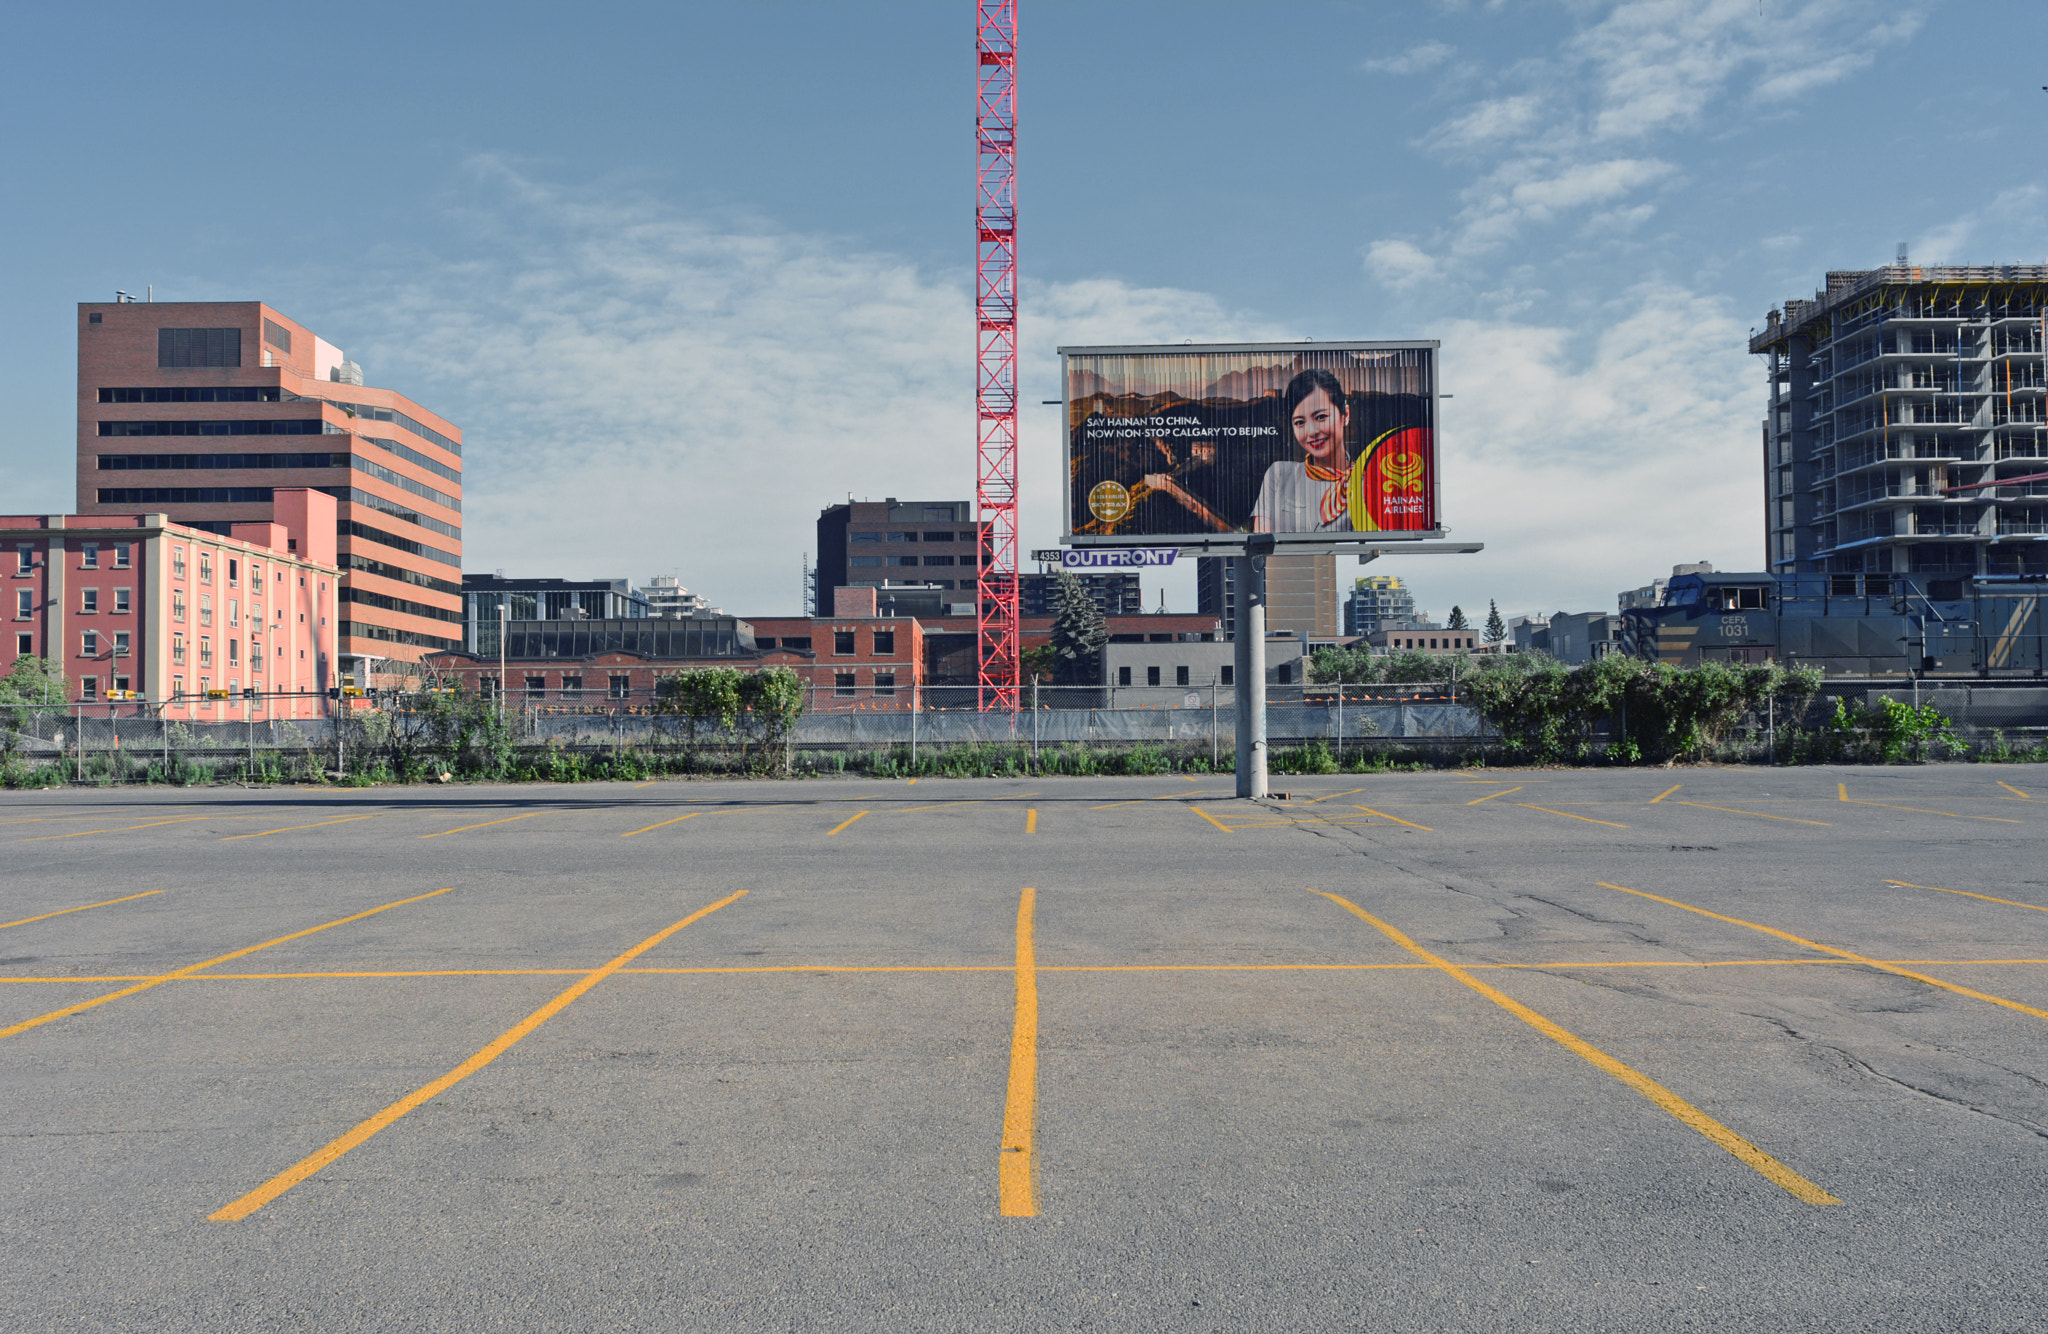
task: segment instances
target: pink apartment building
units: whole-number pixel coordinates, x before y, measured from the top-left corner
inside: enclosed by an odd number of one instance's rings
[[[0,646],[0,674],[24,654],[57,659],[69,684],[69,703],[83,703],[91,715],[128,714],[139,703],[170,718],[195,721],[239,721],[244,715],[243,691],[255,691],[247,710],[256,719],[314,718],[330,712],[326,691],[336,682],[338,613],[337,500],[311,488],[276,488],[271,521],[235,523],[226,535],[175,524],[159,513],[127,515],[0,515],[0,609],[11,620]]]

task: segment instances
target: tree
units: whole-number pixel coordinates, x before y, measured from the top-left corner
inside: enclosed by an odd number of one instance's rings
[[[1489,612],[1484,631],[1487,642],[1497,642],[1506,638],[1506,627],[1495,602],[1489,599]]]
[[[22,654],[0,683],[0,727],[11,733],[0,744],[0,749],[11,749],[17,740],[12,734],[32,725],[34,720],[50,716],[63,717],[70,688],[58,661]]]
[[[1100,608],[1075,576],[1064,570],[1057,572],[1056,603],[1051,643],[1055,682],[1066,685],[1095,685],[1100,680],[1100,650],[1107,641],[1108,635]]]
[[[1451,609],[1447,623],[1447,628],[1453,630],[1464,630],[1469,628],[1467,619],[1460,606],[1454,605]]]

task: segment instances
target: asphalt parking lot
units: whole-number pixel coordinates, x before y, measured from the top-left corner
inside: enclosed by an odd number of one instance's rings
[[[12,1329],[1033,1330],[2040,1329],[2048,1302],[2048,771],[1981,765],[1882,769],[1471,772],[1283,779],[1287,801],[1237,802],[1227,777],[186,791],[65,791],[0,795],[0,1254]]]

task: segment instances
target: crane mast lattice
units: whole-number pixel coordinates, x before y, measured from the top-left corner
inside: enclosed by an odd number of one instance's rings
[[[1021,686],[1018,493],[1017,291],[1015,157],[1016,131],[1015,64],[1017,27],[1016,0],[977,0],[977,519],[981,536],[977,582],[978,700],[981,711],[1017,711]]]

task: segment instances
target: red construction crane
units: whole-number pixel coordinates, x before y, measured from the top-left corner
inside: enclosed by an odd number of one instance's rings
[[[1015,157],[1016,131],[1015,66],[1017,26],[1015,0],[977,0],[977,494],[980,541],[977,599],[979,709],[1017,712],[1021,690],[1018,489],[1017,291]]]

